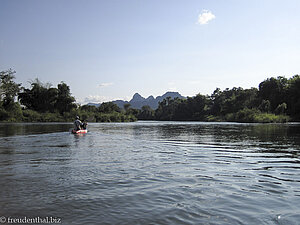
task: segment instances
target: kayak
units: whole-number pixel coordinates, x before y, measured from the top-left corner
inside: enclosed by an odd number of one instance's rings
[[[83,129],[79,130],[75,131],[77,130],[72,129],[71,133],[74,134],[81,134],[89,132],[86,130],[88,129]]]

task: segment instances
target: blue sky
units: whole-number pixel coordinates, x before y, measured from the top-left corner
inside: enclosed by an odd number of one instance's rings
[[[78,102],[99,102],[117,99],[130,99],[136,91],[145,97],[162,95],[167,91],[177,91],[186,96],[193,96],[198,93],[211,94],[217,86],[222,89],[242,86],[244,88],[257,87],[260,82],[271,76],[283,76],[290,77],[300,72],[300,46],[299,42],[300,32],[300,1],[296,0],[279,1],[275,0],[229,0],[225,1],[209,0],[105,0],[52,0],[34,1],[0,0],[0,71],[11,68],[16,70],[16,80],[29,87],[29,81],[38,77],[42,82],[50,82],[55,86],[63,80],[71,87],[71,92]]]

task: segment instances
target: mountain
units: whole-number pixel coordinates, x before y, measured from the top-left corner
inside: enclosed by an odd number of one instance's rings
[[[102,104],[100,103],[87,103],[87,105],[91,106],[95,106],[98,107]]]
[[[130,101],[131,102],[141,102],[145,100],[145,98],[143,98],[140,94],[136,93],[135,93],[133,97]]]
[[[113,101],[112,102],[122,109],[124,108],[124,104],[130,104],[131,106],[131,108],[141,109],[143,107],[141,106],[147,105],[151,107],[153,109],[157,109],[159,102],[164,101],[162,100],[168,97],[171,97],[172,99],[177,98],[185,98],[177,92],[167,92],[163,95],[161,96],[157,96],[155,99],[152,95],[147,98],[142,97],[139,93],[135,93],[130,101],[117,100]],[[90,105],[98,107],[102,104],[93,103],[89,103],[86,105]]]
[[[129,103],[131,106],[131,108],[135,108],[140,109],[145,105],[149,105],[152,109],[156,109],[158,107],[158,103],[164,99],[168,97],[171,97],[172,99],[177,97],[180,98],[185,98],[177,92],[166,92],[164,95],[154,98],[152,95],[147,98],[142,97],[140,94],[136,93],[134,94],[132,99],[128,102],[128,101],[117,100],[112,102],[116,104],[121,108],[123,108],[124,104],[125,104]]]

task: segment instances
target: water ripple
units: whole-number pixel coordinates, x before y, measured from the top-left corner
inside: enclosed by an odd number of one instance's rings
[[[140,122],[134,123],[89,124],[89,133],[81,136],[72,135],[67,132],[71,124],[55,126],[47,124],[41,125],[18,124],[0,137],[0,175],[1,215],[10,216],[54,216],[62,218],[62,224],[297,224],[300,219],[299,163],[300,131],[298,124],[272,125],[222,123],[161,122]]]

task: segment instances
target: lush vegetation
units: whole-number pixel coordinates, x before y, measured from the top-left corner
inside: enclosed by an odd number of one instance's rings
[[[198,94],[194,97],[189,97],[186,99],[166,99],[160,103],[158,108],[155,112],[155,118],[158,120],[176,120],[217,121],[255,122],[269,123],[270,122],[278,122],[280,123],[289,121],[290,119],[300,121],[300,76],[296,75],[289,79],[282,77],[270,78],[260,83],[258,89],[256,88],[247,89],[239,88],[226,89],[222,91],[218,88],[210,96]]]
[[[134,121],[138,119],[143,120],[167,120],[190,121],[225,121],[248,122],[260,122],[264,123],[275,122],[286,122],[290,120],[300,121],[300,76],[296,75],[289,79],[282,77],[270,78],[260,83],[258,88],[245,89],[241,88],[236,88],[221,90],[218,88],[210,95],[203,95],[199,94],[194,97],[188,97],[185,99],[174,98],[176,99],[167,98],[160,102],[158,107],[155,111],[148,106],[143,106],[140,110],[131,108],[129,103],[124,105],[124,109],[120,109],[117,105],[111,102],[102,103],[99,107],[88,105],[81,106],[75,103],[75,98],[71,95],[70,88],[66,83],[62,82],[55,87],[48,83],[44,84],[37,79],[31,82],[30,88],[25,88],[14,81],[15,77],[15,71],[9,70],[0,72],[0,121],[27,122],[54,122],[73,121],[77,114],[84,120],[91,122],[121,122]]]
[[[30,88],[25,88],[14,82],[15,76],[15,71],[9,70],[0,72],[0,121],[15,122],[56,122],[73,121],[78,114],[82,120],[90,122],[126,122],[138,120],[128,109],[128,111],[122,110],[113,103],[104,103],[99,107],[85,105],[81,106],[75,103],[75,98],[71,95],[70,88],[66,83],[62,82],[55,87],[48,83],[44,84],[37,79],[33,80],[31,83]]]

